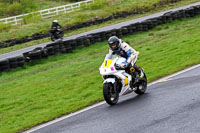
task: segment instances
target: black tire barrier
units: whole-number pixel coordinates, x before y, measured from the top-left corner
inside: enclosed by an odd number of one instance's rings
[[[23,53],[24,58],[25,62],[28,62],[42,59],[43,58],[47,58],[48,56],[48,52],[47,54],[48,50],[47,52],[48,49],[47,48],[37,47],[39,48],[35,48],[34,50],[27,52]]]
[[[63,43],[65,47],[72,47],[70,48],[75,49],[77,46],[76,40],[72,39],[73,40],[64,41]]]
[[[60,53],[68,53],[72,52],[72,48],[73,49],[71,45],[71,44],[63,42],[60,43],[60,48],[59,49]]]
[[[7,59],[0,61],[0,66],[9,65],[9,60]]]
[[[132,15],[138,14],[145,11],[149,11],[150,10],[149,7],[142,7],[140,8],[135,9],[132,11],[125,11],[115,14],[113,14],[109,16],[101,18],[95,18],[91,20],[89,20],[85,22],[80,23],[65,27],[64,30],[65,31],[77,29],[93,25],[100,24],[104,22],[109,21],[114,19],[123,18]],[[0,48],[3,48],[13,46],[19,44],[24,43],[35,40],[42,39],[48,37],[50,37],[50,31],[48,31],[48,32],[44,34],[40,33],[36,33],[31,36],[27,36],[20,39],[13,39],[0,42]],[[160,6],[171,3],[175,3],[182,0],[163,0],[158,3],[153,5],[156,9],[157,6]],[[100,39],[97,39],[97,41],[100,41]]]
[[[13,57],[14,58],[8,58],[9,64],[10,64],[10,68],[16,68],[18,66],[16,60],[17,62],[17,58]]]
[[[25,58],[22,56],[16,56],[18,57],[14,57],[10,58],[0,61],[0,72],[7,72],[11,70],[12,69],[19,67],[23,67],[25,63]]]
[[[67,53],[72,52],[73,48],[77,48],[76,47],[72,47],[72,45],[74,46],[78,46],[75,42],[74,40],[69,40],[71,41],[60,41],[54,42],[45,46],[44,48],[40,47],[38,47],[34,49],[31,51],[23,53],[24,58],[24,62],[21,62],[20,63],[21,65],[25,62],[31,62],[42,59],[47,58],[49,57],[47,56],[57,55],[55,54],[62,53]],[[82,46],[86,46],[90,45],[90,41],[89,39],[85,39],[83,36],[81,39],[84,39],[83,42],[84,43],[86,44]]]
[[[91,35],[89,35],[87,36],[90,41],[91,44],[94,44],[95,42],[94,37]]]
[[[47,54],[50,55],[55,55],[54,48],[53,46],[48,46],[50,47],[46,47],[47,51]]]
[[[28,55],[31,60],[37,60],[41,59],[41,50],[33,50],[35,51],[30,51],[28,54]]]
[[[17,64],[19,67],[23,67],[25,63],[25,61],[20,61],[18,62],[17,63]]]
[[[40,50],[41,52],[41,58],[47,58],[48,56],[47,49],[46,48],[38,47],[33,50],[34,51]]]
[[[171,12],[166,13],[159,17],[148,19],[138,23],[134,23],[126,26],[121,27],[118,29],[114,29],[100,32],[87,35],[88,36],[82,36],[74,39],[63,41],[52,42],[52,43],[45,46],[44,48],[40,47],[34,49],[34,50],[27,52],[23,53],[23,57],[15,57],[7,59],[0,61],[0,72],[8,71],[19,66],[24,66],[25,62],[30,62],[41,59],[46,58],[49,56],[54,55],[60,53],[68,53],[79,46],[88,46],[97,42],[103,41],[107,39],[111,36],[115,35],[119,37],[132,34],[139,32],[147,31],[158,25],[163,25],[161,24],[169,23],[175,20],[179,20],[184,18],[188,18],[200,15],[200,6],[193,6],[195,7],[191,7],[184,10],[182,10]]]
[[[10,65],[2,65],[4,66],[0,66],[0,72],[9,72],[11,70]]]
[[[87,37],[83,42],[84,46],[89,46],[91,44],[89,39]]]
[[[79,37],[75,39],[77,43],[77,46],[84,46],[83,39],[84,41],[84,37],[82,36],[83,37]]]

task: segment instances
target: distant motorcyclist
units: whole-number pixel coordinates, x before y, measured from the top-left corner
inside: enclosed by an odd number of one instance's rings
[[[64,34],[65,33],[61,30],[62,26],[57,22],[59,21],[55,20],[52,22],[51,31],[51,40],[54,41],[57,39],[61,39],[62,41]]]
[[[59,28],[63,28],[62,27],[58,22],[58,20],[54,20],[52,23],[51,29],[51,33],[54,34],[61,29]]]
[[[135,64],[137,60],[137,54],[138,54],[136,50],[135,50],[127,44],[127,43],[115,36],[111,36],[108,40],[108,43],[110,47],[109,52],[109,54],[114,54],[112,55],[116,54],[122,57],[126,58],[126,63],[125,61],[122,65],[123,68],[131,67],[132,66],[137,69],[134,69],[139,72],[140,77],[143,77],[144,75],[144,74],[141,67],[137,65],[138,66],[133,66],[135,65]]]

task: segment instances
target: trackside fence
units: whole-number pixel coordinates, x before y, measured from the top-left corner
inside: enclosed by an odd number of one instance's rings
[[[9,24],[15,25],[22,24],[23,20],[25,16],[30,15],[36,14],[40,16],[42,18],[47,18],[61,14],[72,12],[78,10],[80,10],[81,6],[86,6],[94,2],[94,0],[84,0],[86,1],[76,2],[78,3],[69,4],[53,8],[45,9],[46,10],[41,10],[37,12],[24,14],[23,15],[19,15],[11,17],[0,19],[0,23]]]

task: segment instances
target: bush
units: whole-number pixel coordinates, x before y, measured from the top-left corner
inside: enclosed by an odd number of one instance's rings
[[[21,6],[22,4],[23,12],[24,13],[26,13],[36,11],[38,8],[38,4],[37,3],[32,1],[33,0],[20,0]]]
[[[14,3],[8,6],[5,10],[4,15],[5,13],[8,14],[9,16],[13,16],[16,15],[21,14],[23,9],[22,10],[22,5],[18,2],[14,2]]]

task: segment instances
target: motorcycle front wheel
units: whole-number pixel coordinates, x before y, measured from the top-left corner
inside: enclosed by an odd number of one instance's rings
[[[64,34],[65,33],[61,32],[60,35],[59,35],[61,40],[63,40]]]
[[[117,104],[119,97],[119,93],[114,91],[114,87],[113,84],[109,83],[104,83],[103,88],[103,93],[105,101],[110,105],[114,105]]]
[[[56,40],[54,36],[55,35],[51,35],[51,41],[55,41]]]

